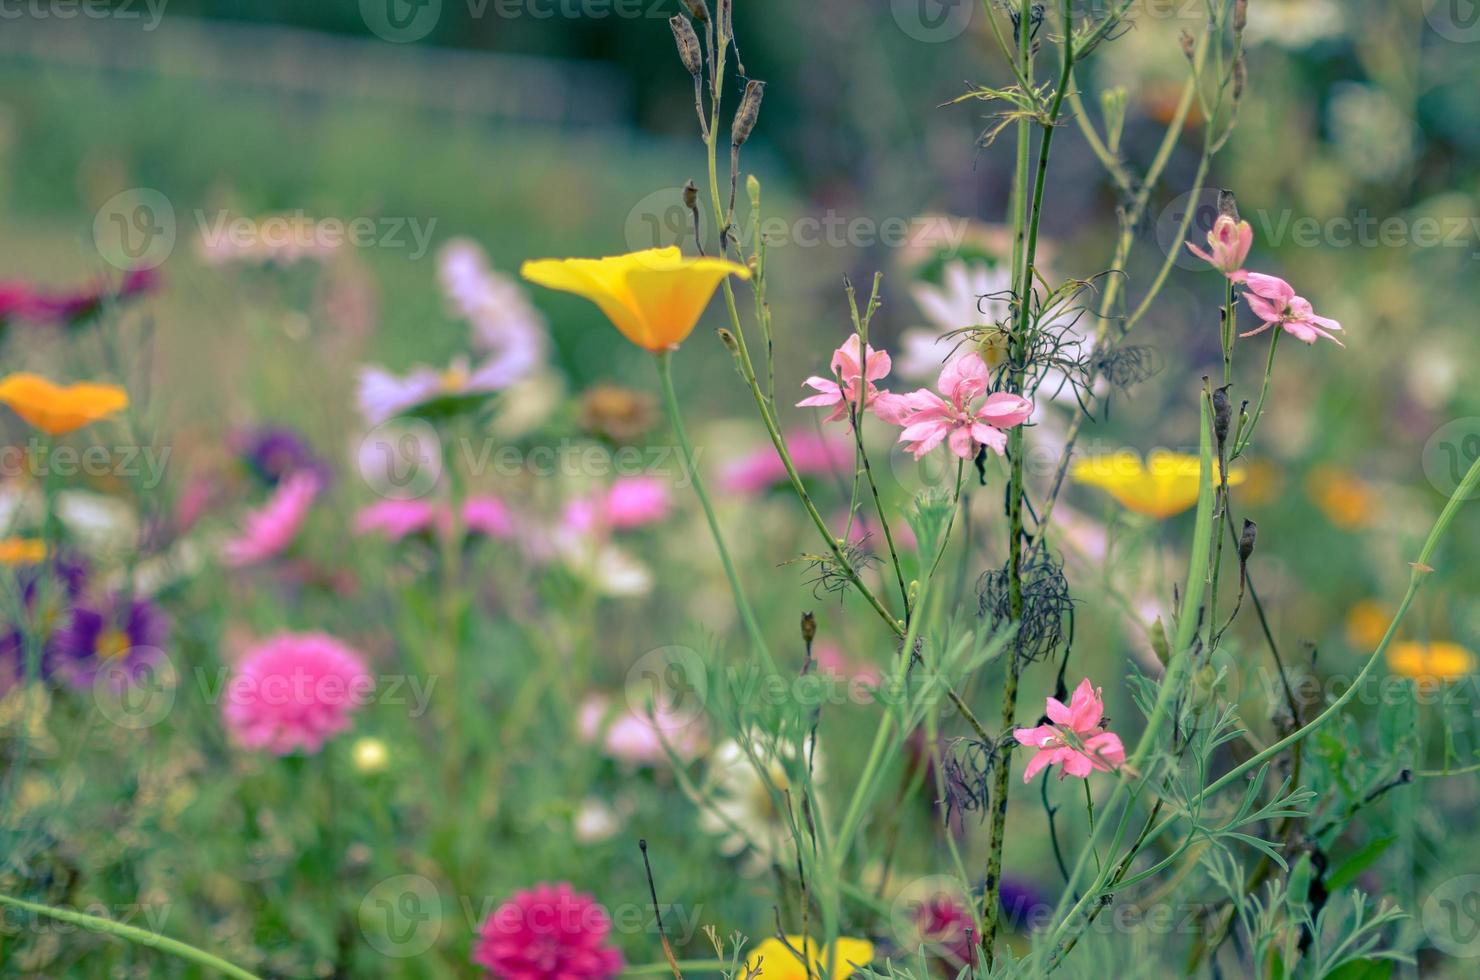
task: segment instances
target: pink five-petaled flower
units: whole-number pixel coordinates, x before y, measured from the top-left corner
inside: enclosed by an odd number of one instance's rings
[[[1341,326],[1336,320],[1316,315],[1309,301],[1297,295],[1293,287],[1286,281],[1277,277],[1256,273],[1247,273],[1242,280],[1246,288],[1245,299],[1252,311],[1264,322],[1259,328],[1239,335],[1243,337],[1254,336],[1276,326],[1307,344],[1314,344],[1317,339],[1323,337],[1345,347],[1333,332],[1343,331]]]
[[[1189,250],[1199,258],[1207,262],[1235,282],[1243,282],[1247,274],[1241,271],[1252,245],[1253,231],[1248,221],[1237,221],[1229,215],[1219,215],[1207,237],[1209,250],[1205,251],[1191,242],[1186,243]]]
[[[1039,749],[1026,767],[1024,781],[1028,782],[1043,769],[1054,764],[1062,764],[1061,779],[1068,774],[1086,779],[1093,770],[1112,771],[1125,763],[1125,750],[1119,737],[1101,728],[1104,709],[1101,693],[1086,677],[1075,690],[1068,706],[1052,697],[1047,697],[1045,711],[1051,723],[1030,729],[1016,729],[1013,735],[1020,745]]]
[[[803,399],[797,407],[835,407],[824,421],[838,421],[848,417],[851,405],[860,405],[861,409],[871,408],[882,393],[873,384],[889,374],[892,366],[890,355],[885,351],[877,351],[870,345],[865,346],[863,356],[859,354],[861,338],[855,333],[835,351],[830,366],[837,380],[815,376],[809,377],[803,384],[820,393]]]
[[[966,460],[974,457],[980,444],[1002,455],[1007,441],[1004,430],[1020,425],[1030,417],[1034,406],[1030,400],[1019,395],[1003,392],[993,393],[977,404],[990,385],[990,370],[978,354],[970,352],[948,363],[939,375],[937,386],[941,395],[924,388],[908,394],[880,394],[875,411],[879,418],[891,424],[904,426],[899,440],[917,460],[946,440],[952,453]]]
[[[319,477],[308,471],[298,471],[283,479],[268,502],[261,508],[248,514],[238,534],[226,542],[223,549],[224,562],[231,567],[241,567],[265,561],[283,552],[293,543],[304,523],[321,486]]]
[[[529,890],[520,891],[494,911],[480,926],[480,934],[472,954],[472,961],[488,970],[488,976],[502,980],[609,980],[620,973],[625,962],[620,951],[606,944],[613,925],[604,907],[588,895],[577,892],[567,883],[537,885]]]
[[[222,715],[236,745],[284,756],[297,751],[315,755],[329,737],[349,729],[351,712],[366,702],[376,684],[359,653],[328,635],[320,633],[283,633],[267,639],[247,652],[236,665],[226,686]]]

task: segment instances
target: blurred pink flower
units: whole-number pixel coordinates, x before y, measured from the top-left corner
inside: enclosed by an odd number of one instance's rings
[[[472,961],[488,971],[487,975],[498,980],[610,980],[621,972],[625,963],[621,951],[607,944],[613,926],[607,912],[591,895],[575,892],[569,883],[540,884],[529,890],[516,892],[512,898],[493,911],[479,928],[479,936],[472,953]]]
[[[546,353],[546,321],[530,302],[518,281],[492,269],[482,248],[468,238],[450,240],[438,253],[438,277],[452,310],[472,325],[474,347],[491,355],[486,369],[510,378],[510,384],[532,372],[542,364]]]
[[[837,380],[817,376],[809,377],[803,384],[820,393],[808,397],[797,403],[798,407],[835,407],[824,421],[839,421],[849,416],[849,406],[861,404],[862,409],[870,409],[881,393],[873,383],[889,374],[891,367],[890,355],[884,351],[877,351],[870,345],[865,347],[860,357],[861,338],[854,333],[835,352],[831,361],[831,368],[835,376],[843,382],[841,387]]]
[[[500,498],[490,495],[473,495],[465,500],[463,508],[463,524],[468,533],[482,534],[495,539],[508,539],[514,536],[516,531],[514,516],[508,506]]]
[[[980,405],[973,405],[990,387],[990,370],[980,356],[973,351],[953,360],[941,371],[937,385],[944,398],[924,388],[908,394],[881,394],[875,412],[885,422],[905,427],[898,440],[918,459],[945,441],[951,451],[963,459],[970,459],[976,455],[978,445],[986,446],[1001,455],[1005,449],[1007,440],[1004,430],[1022,424],[1033,412],[1033,402],[1021,396],[1004,392],[989,394]]]
[[[1191,242],[1186,243],[1188,249],[1199,258],[1205,261],[1236,282],[1243,282],[1247,274],[1241,270],[1253,243],[1253,229],[1247,221],[1236,221],[1231,215],[1223,214],[1218,217],[1207,236],[1209,250],[1205,251]]]
[[[703,750],[707,738],[702,724],[692,715],[660,702],[654,704],[651,717],[634,709],[616,710],[600,695],[591,695],[582,702],[577,718],[578,734],[587,743],[599,743],[605,753],[615,759],[635,765],[665,765],[669,757],[664,745],[681,759],[691,759]]]
[[[605,500],[605,512],[607,521],[614,529],[630,529],[661,521],[667,516],[672,501],[665,480],[654,477],[618,477],[607,492]]]
[[[1332,333],[1342,331],[1341,325],[1335,320],[1316,315],[1309,301],[1297,295],[1289,283],[1277,277],[1256,273],[1247,273],[1242,281],[1246,287],[1245,300],[1252,311],[1264,322],[1259,328],[1240,334],[1241,338],[1255,336],[1277,326],[1306,344],[1314,344],[1317,339],[1324,337],[1341,346],[1345,345]]]
[[[19,281],[0,282],[0,324],[9,320],[22,321],[44,326],[64,326],[82,321],[101,311],[109,303],[118,303],[155,290],[161,280],[156,269],[127,270],[116,288],[106,281],[99,281],[69,292],[48,292]]]
[[[852,472],[855,448],[851,439],[843,436],[823,435],[807,431],[796,431],[786,436],[788,451],[799,474],[804,476]],[[785,467],[773,445],[767,445],[726,465],[720,473],[719,485],[727,491],[744,494],[760,493],[788,479]]]
[[[451,532],[448,511],[444,504],[423,500],[385,500],[364,507],[356,515],[353,526],[357,535],[377,534],[393,542],[418,534],[430,534],[435,531],[445,534]],[[510,538],[514,532],[513,516],[503,501],[490,495],[468,497],[463,504],[463,528],[467,534],[480,534],[495,538]]]
[[[239,567],[259,563],[279,555],[291,545],[299,533],[320,489],[319,478],[312,473],[301,471],[289,475],[280,482],[266,504],[260,509],[248,513],[239,532],[225,543],[223,550],[224,561],[228,566]]]
[[[853,684],[876,687],[880,684],[882,677],[880,670],[873,665],[856,663],[848,658],[837,645],[825,642],[818,642],[813,649],[813,655],[820,673],[835,677]]]
[[[1068,706],[1052,697],[1047,697],[1045,712],[1051,723],[1033,728],[1014,730],[1014,737],[1021,745],[1040,749],[1025,767],[1024,782],[1029,781],[1046,766],[1061,764],[1060,780],[1067,774],[1087,779],[1092,770],[1111,771],[1125,763],[1125,750],[1119,737],[1100,728],[1104,713],[1102,694],[1086,677],[1075,690]]]
[[[375,683],[359,653],[324,633],[283,633],[265,640],[248,651],[236,665],[224,690],[223,718],[237,746],[284,755],[300,750],[311,755],[319,751],[327,739],[350,728],[350,714],[370,695]]]

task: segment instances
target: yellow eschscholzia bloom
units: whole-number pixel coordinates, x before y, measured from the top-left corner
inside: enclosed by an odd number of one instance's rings
[[[1461,645],[1450,642],[1402,642],[1391,645],[1386,653],[1390,668],[1396,673],[1415,680],[1455,680],[1476,672],[1476,659],[1473,653]]]
[[[129,400],[125,390],[113,384],[81,383],[62,386],[38,375],[23,372],[9,375],[0,381],[0,400],[32,426],[51,435],[62,435],[113,415],[127,407]]]
[[[0,539],[0,565],[8,566],[37,564],[44,560],[46,552],[45,543],[39,538],[29,538],[11,537]]]
[[[629,341],[654,353],[673,349],[689,335],[721,282],[731,274],[746,280],[750,274],[746,267],[720,258],[686,257],[675,246],[598,259],[550,259],[526,261],[521,268],[521,275],[531,282],[584,297],[596,304]]]
[[[757,945],[746,960],[747,975],[759,969],[755,976],[764,980],[807,980],[813,978],[827,977],[831,980],[846,980],[854,975],[855,968],[866,966],[874,957],[874,945],[867,940],[839,938],[831,949],[824,951],[819,944],[799,936],[788,936],[786,945],[776,938],[768,939]],[[792,950],[804,950],[804,941],[810,964],[810,971]]]
[[[1080,460],[1073,465],[1069,474],[1075,482],[1102,489],[1129,510],[1158,519],[1174,516],[1196,505],[1200,492],[1200,457],[1163,451],[1152,453],[1145,462],[1133,451],[1126,450],[1107,457]],[[1228,474],[1229,486],[1241,484],[1247,476],[1242,467],[1233,467]],[[1214,461],[1214,482],[1217,483],[1218,465]]]

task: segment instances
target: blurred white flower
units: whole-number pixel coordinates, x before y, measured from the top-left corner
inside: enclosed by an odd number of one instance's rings
[[[1336,0],[1260,0],[1249,5],[1248,20],[1244,41],[1249,44],[1269,42],[1291,49],[1302,49],[1320,41],[1340,36],[1345,30],[1344,13]]]
[[[617,812],[602,800],[592,797],[583,799],[572,820],[572,830],[574,838],[578,843],[588,844],[597,843],[610,839],[621,829],[621,820]]]
[[[81,490],[65,490],[58,494],[55,505],[57,518],[71,535],[75,537],[85,552],[98,557],[113,557],[132,551],[137,545],[139,537],[139,521],[133,509],[127,502],[115,497]]]
[[[745,854],[745,871],[757,875],[775,863],[787,864],[794,856],[793,824],[781,807],[780,793],[790,788],[792,805],[799,808],[802,768],[809,761],[800,757],[795,745],[752,731],[747,740],[765,772],[764,778],[740,743],[731,739],[718,747],[711,756],[705,785],[708,804],[699,817],[701,829],[720,838],[719,849],[727,855]],[[812,783],[820,783],[825,772],[820,748],[811,752]],[[814,796],[813,804],[820,807],[822,801]]]
[[[1389,93],[1380,88],[1353,82],[1334,85],[1328,111],[1328,128],[1332,139],[1338,148],[1342,163],[1356,176],[1369,182],[1383,182],[1398,176],[1415,158],[1417,134],[1410,113],[1398,104]]]
[[[963,338],[946,336],[950,332],[972,327],[990,326],[1009,316],[1011,311],[1008,297],[1011,287],[1010,277],[1006,269],[979,263],[969,264],[958,260],[944,266],[941,285],[918,283],[911,287],[912,296],[929,323],[930,327],[905,330],[901,337],[901,352],[893,361],[896,372],[903,377],[924,380],[934,380],[944,365],[956,352]]]

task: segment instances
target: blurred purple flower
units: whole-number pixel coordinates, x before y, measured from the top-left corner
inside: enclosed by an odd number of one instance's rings
[[[58,628],[49,641],[47,654],[52,670],[78,688],[90,688],[102,672],[116,688],[135,682],[161,658],[171,630],[171,620],[157,605],[146,599],[125,600],[122,596],[111,596],[95,607],[81,604],[73,607],[66,623]]]
[[[303,436],[291,427],[271,425],[246,430],[233,434],[232,441],[234,448],[254,474],[271,486],[275,486],[285,477],[294,472],[308,471],[317,477],[321,487],[327,485],[330,475],[328,465],[317,456]]]

